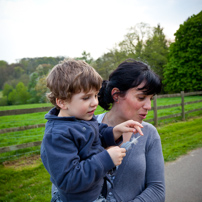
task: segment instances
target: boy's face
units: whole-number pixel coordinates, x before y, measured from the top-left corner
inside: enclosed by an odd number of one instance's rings
[[[98,91],[94,90],[92,90],[87,93],[85,93],[82,91],[79,93],[73,95],[71,99],[71,101],[66,101],[65,104],[65,109],[62,110],[63,117],[64,116],[73,116],[79,119],[85,120],[89,120],[92,119],[95,110],[96,110],[98,103]]]

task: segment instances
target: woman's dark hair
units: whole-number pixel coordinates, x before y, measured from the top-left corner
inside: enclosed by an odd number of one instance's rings
[[[100,89],[98,98],[99,100],[99,105],[104,109],[109,111],[111,104],[115,102],[114,101],[113,97],[111,94],[111,92],[113,88],[117,88],[121,91],[118,93],[122,96],[124,96],[129,89],[136,87],[142,83],[144,80],[145,84],[142,88],[138,88],[138,90],[142,90],[146,95],[151,95],[160,93],[161,89],[161,81],[158,75],[157,75],[152,71],[148,65],[142,62],[137,61],[133,59],[128,59],[123,62],[111,73],[109,77],[109,81],[104,80],[102,84],[102,88]]]

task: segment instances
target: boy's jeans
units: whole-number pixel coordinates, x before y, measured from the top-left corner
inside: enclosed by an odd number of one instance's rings
[[[58,190],[54,184],[52,184],[52,192],[51,193],[52,197],[51,202],[62,202],[62,199],[61,201],[60,196]],[[106,199],[100,195],[101,196],[97,197],[99,198],[92,202],[106,202]]]
[[[60,196],[58,190],[54,184],[52,184],[52,189],[51,193],[52,197],[51,202],[62,202],[62,199],[61,201]]]

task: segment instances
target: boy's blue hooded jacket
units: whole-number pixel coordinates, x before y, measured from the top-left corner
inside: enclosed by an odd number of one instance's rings
[[[44,165],[51,177],[51,181],[55,184],[58,189],[63,202],[71,201],[78,202],[89,202],[95,200],[100,195],[103,183],[103,179],[106,175],[106,173],[114,167],[113,161],[106,150],[101,145],[101,144],[105,147],[113,145],[116,145],[113,135],[112,127],[109,127],[105,124],[99,124],[94,116],[90,121],[79,120],[74,117],[58,117],[59,110],[54,108],[44,117],[48,120],[46,124],[45,132],[41,147],[41,158]]]

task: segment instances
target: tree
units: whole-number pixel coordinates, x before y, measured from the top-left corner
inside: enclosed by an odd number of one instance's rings
[[[163,70],[166,63],[167,65],[168,53],[169,43],[165,36],[163,32],[163,28],[159,27],[161,26],[159,24],[158,26],[153,28],[153,32],[151,36],[147,39],[143,50],[142,51],[142,60],[148,63],[154,72],[156,72],[163,80]]]
[[[2,89],[5,81],[7,80],[7,73],[8,65],[6,61],[0,60],[0,89]]]
[[[46,81],[46,76],[42,76],[38,81],[35,87],[36,97],[37,95],[38,101],[38,102],[43,103],[47,101],[46,98],[46,93],[48,89],[47,90]]]
[[[124,61],[127,57],[125,53],[126,52],[120,51],[115,47],[107,53],[104,54],[95,61],[92,65],[96,70],[102,77],[103,79],[107,79],[108,80],[110,74],[113,70],[117,68],[120,63]]]
[[[175,34],[175,42],[170,45],[169,52],[169,59],[164,71],[164,79],[163,83],[167,92],[191,91],[202,90],[202,11],[196,15],[194,15],[187,19],[180,27]]]
[[[121,42],[120,41],[119,46],[121,51],[126,53],[128,57],[136,59],[141,58],[142,58],[142,53],[146,39],[148,39],[151,33],[151,28],[148,24],[144,23],[138,23],[140,24],[136,24],[135,26],[130,28],[128,33],[125,35],[125,39]]]
[[[6,83],[3,88],[3,96],[8,96],[11,91],[12,93],[13,87],[12,86]]]
[[[9,104],[15,105],[22,104],[27,104],[30,98],[30,95],[25,86],[22,82],[19,82],[16,87],[16,89],[13,89],[12,92],[10,92],[8,96],[8,100]]]
[[[80,60],[84,60],[86,63],[91,64],[93,62],[93,58],[92,58],[90,53],[88,53],[85,51],[82,52],[82,57],[78,57],[75,59]]]

